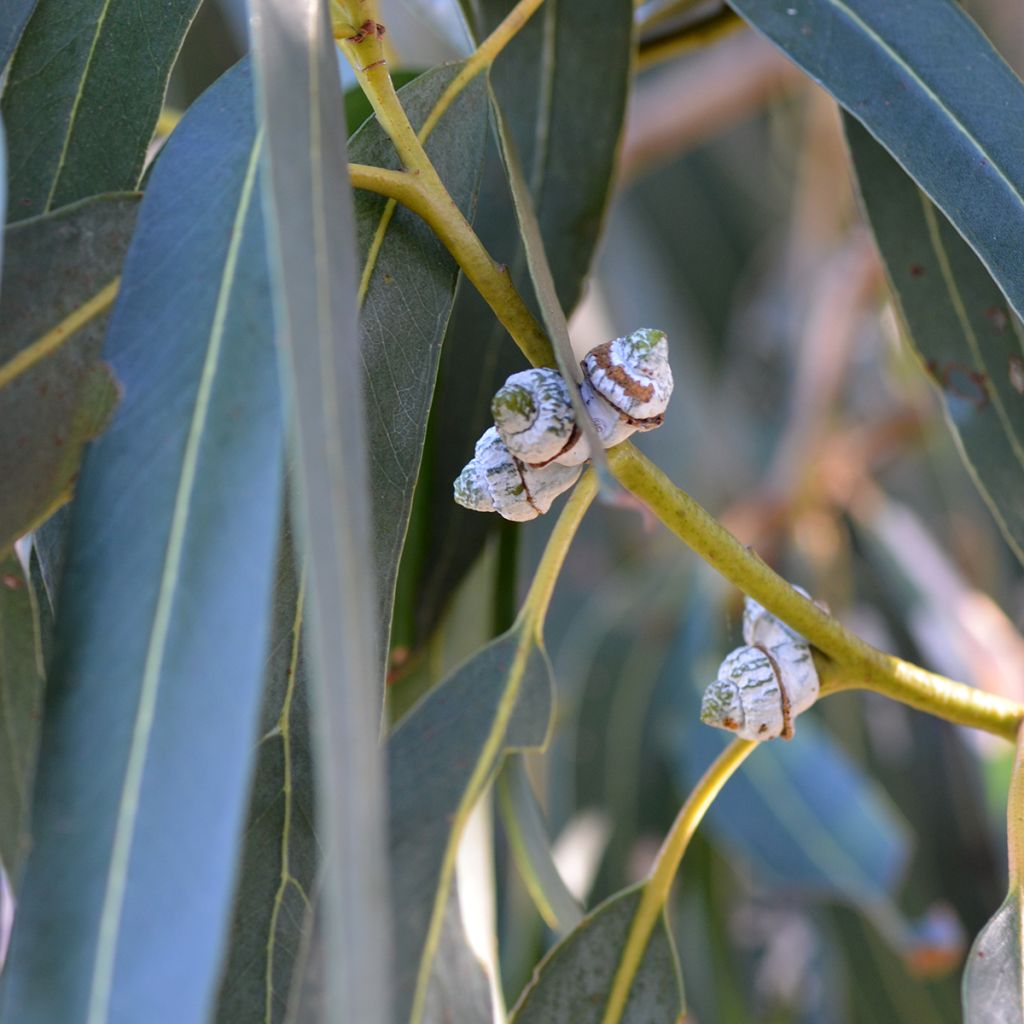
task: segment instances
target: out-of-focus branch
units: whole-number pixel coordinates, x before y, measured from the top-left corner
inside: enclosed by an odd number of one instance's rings
[[[768,42],[744,30],[674,68],[666,70],[637,86],[627,123],[619,177],[624,183],[651,166],[667,161],[687,149],[707,140],[750,116],[781,93],[806,81],[800,72]]]

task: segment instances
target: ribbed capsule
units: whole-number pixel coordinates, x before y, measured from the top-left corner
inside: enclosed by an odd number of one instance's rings
[[[493,426],[484,433],[477,443],[474,456],[455,481],[454,496],[458,504],[477,511],[496,511],[508,520],[528,521],[548,511],[556,497],[574,485],[581,472],[581,466],[565,467],[556,463],[539,468],[522,464],[512,455]]]
[[[755,741],[793,736],[793,719],[816,702],[820,689],[819,681],[810,646],[797,634],[756,602],[748,597],[744,612],[744,634],[747,644],[732,651],[722,662],[717,679],[704,692],[700,717],[706,724],[727,730],[742,738]]]
[[[492,412],[497,430],[511,453],[525,463],[542,466],[556,459],[562,464],[571,465],[581,464],[589,456],[585,448],[580,457],[566,459],[567,450],[580,435],[576,422],[568,386],[560,373],[552,368],[535,368],[512,374],[492,400]]]
[[[535,368],[511,375],[491,403],[495,426],[478,441],[477,454],[455,482],[455,501],[479,511],[498,511],[509,519],[527,520],[547,511],[554,497],[570,487],[579,476],[579,468],[591,455],[589,443],[576,420],[569,389],[574,386],[552,368]],[[581,363],[584,378],[579,393],[603,445],[611,448],[638,430],[648,430],[660,425],[673,385],[665,333],[645,328],[593,348]]]
[[[630,420],[636,429],[651,429],[660,425],[673,390],[673,379],[668,357],[667,335],[659,329],[642,328],[627,335],[596,346],[583,358],[582,365],[585,379],[593,390],[620,414]]]

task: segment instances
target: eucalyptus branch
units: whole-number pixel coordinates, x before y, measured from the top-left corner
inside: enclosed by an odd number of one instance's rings
[[[667,31],[641,39],[638,45],[638,66],[643,70],[715,42],[743,27],[746,23],[730,8],[724,8]]]
[[[835,663],[832,688],[866,688],[956,723],[972,726],[1012,740],[1024,718],[1024,706],[940,676],[871,647],[789,585],[627,441],[609,452],[609,463],[616,478],[647,505],[678,536],[725,577],[807,638],[812,645]],[[391,136],[408,169],[405,173],[355,165],[349,169],[353,185],[396,198],[423,218],[435,232],[533,365],[554,365],[550,342],[516,289],[506,270],[492,259],[447,192],[406,118],[382,58],[372,68],[355,67],[380,121]],[[370,39],[342,41],[349,59],[379,52],[379,36],[375,48],[363,51]]]

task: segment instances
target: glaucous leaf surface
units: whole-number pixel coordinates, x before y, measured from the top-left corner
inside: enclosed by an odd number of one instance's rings
[[[24,1024],[204,1022],[213,1008],[227,935],[259,712],[278,525],[283,435],[251,109],[249,73],[243,66],[227,74],[192,107],[167,145],[145,195],[104,350],[125,390],[111,429],[88,452],[77,487],[33,807],[33,838],[0,1006],[0,1016]]]
[[[1019,314],[1024,316],[1024,250],[1019,243],[1024,231],[1024,167],[1014,135],[1005,126],[1024,122],[1024,85],[955,0],[729,0],[733,8],[780,47],[816,81],[823,85],[897,160],[968,240]]]
[[[9,227],[5,234],[4,274],[0,287],[0,421],[6,425],[0,437],[0,552],[41,521],[57,505],[67,500],[78,469],[85,442],[102,432],[119,398],[118,384],[101,354],[108,316],[117,291],[117,281],[138,213],[138,196],[131,195],[97,197],[56,213]]]
[[[550,725],[552,684],[547,656],[519,623],[470,659],[434,689],[404,717],[388,741],[390,839],[395,948],[395,1024],[418,1024],[423,1018],[424,1004],[454,871],[455,850],[469,813],[506,752],[545,745]]]
[[[146,152],[158,119],[170,71],[200,0],[167,0],[158,4],[139,4],[131,0],[39,0],[15,50],[2,100],[2,110],[8,133],[10,220],[21,220],[102,192],[130,190],[138,186]]]
[[[941,395],[946,416],[970,473],[1017,557],[1024,563],[1024,328],[978,257],[935,206],[863,127],[847,116],[844,123],[861,197],[879,247],[910,344]]]
[[[1008,804],[1007,821],[1009,865],[1009,889],[1005,900],[976,939],[969,953],[963,979],[963,1007],[965,1024],[1015,1024],[1024,1020],[1024,893],[1021,886],[1024,881],[1024,748],[1019,742]]]
[[[0,14],[0,76],[15,50],[25,25],[29,18],[36,4],[36,0],[6,0],[3,10]]]
[[[267,216],[276,333],[289,412],[293,470],[294,520],[306,577],[305,639],[311,703],[317,725],[314,735],[318,822],[325,855],[323,922],[327,1019],[383,1024],[390,1018],[388,908],[384,757],[378,741],[383,691],[369,483],[369,434],[364,401],[357,310],[358,263],[351,195],[345,181],[347,132],[337,53],[325,4],[317,0],[253,0],[250,6],[257,106],[265,137],[263,201]]]
[[[32,779],[34,775],[44,686],[40,640],[30,583],[15,552],[9,551],[0,561],[0,733],[4,755],[0,761],[0,864],[13,888],[17,889],[22,861],[29,848],[28,832]]]
[[[537,968],[534,977],[520,996],[509,1018],[509,1024],[601,1024],[612,983],[643,889],[635,886],[610,898],[585,917],[569,936],[552,949]],[[673,941],[662,913],[655,926],[639,964],[621,1020],[625,1024],[678,1024],[685,1014],[681,977]]]

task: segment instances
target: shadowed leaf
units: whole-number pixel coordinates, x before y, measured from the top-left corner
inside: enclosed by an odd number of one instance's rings
[[[82,0],[70,5],[62,0],[39,0],[12,59],[1,106],[9,137],[9,207],[12,221],[30,217],[102,192],[130,190],[138,186],[146,152],[158,119],[171,67],[200,0],[168,0],[159,4],[139,4],[131,0]]]
[[[5,485],[0,491],[0,551],[33,527],[68,497],[79,466],[83,445],[103,430],[118,399],[118,386],[101,353],[109,313],[118,289],[117,280],[138,214],[138,196],[109,196],[90,200],[63,211],[7,228],[5,235],[4,275],[0,289],[0,421],[8,425],[0,434],[0,477]]]
[[[12,551],[0,560],[0,733],[3,756],[0,760],[0,862],[13,888],[17,890],[22,861],[28,850],[28,829],[32,778],[34,774],[44,685],[38,627],[29,582],[16,555]]]

